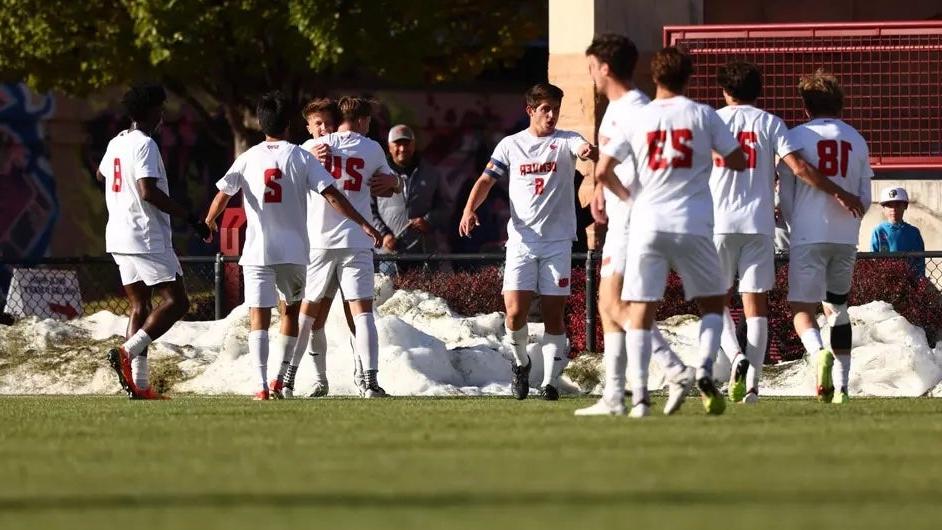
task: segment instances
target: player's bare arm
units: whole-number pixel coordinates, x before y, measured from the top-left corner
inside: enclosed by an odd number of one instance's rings
[[[604,153],[600,155],[595,171],[595,177],[597,182],[606,187],[616,195],[620,199],[624,201],[628,200],[630,196],[630,192],[620,181],[614,173],[614,169],[620,161]]]
[[[585,143],[578,149],[578,157],[582,160],[590,160],[594,162],[598,162],[599,152],[598,147],[589,143]]]
[[[810,186],[831,196],[853,215],[858,218],[862,218],[866,210],[859,197],[845,190],[821,174],[815,167],[811,165],[797,152],[786,154],[782,159],[794,175]]]
[[[397,193],[401,192],[402,186],[401,178],[397,175],[377,172],[369,179],[368,184],[371,191],[371,195],[379,197],[389,197]]]
[[[495,179],[483,173],[475,183],[472,189],[467,202],[465,206],[459,226],[459,235],[463,237],[469,236],[475,227],[479,226],[479,221],[475,211],[483,203],[490,191],[496,181]]]
[[[359,213],[342,193],[336,187],[330,186],[322,190],[321,194],[324,198],[334,209],[360,226],[368,236],[372,239],[374,247],[379,247],[383,238],[381,233],[377,230],[364,218]]]
[[[593,198],[590,203],[590,210],[594,221],[598,224],[607,224],[608,220],[607,214],[605,210],[605,205],[604,186],[597,184],[594,190]]]
[[[209,231],[208,235],[203,238],[205,242],[209,243],[212,242],[212,234],[218,230],[216,220],[221,213],[226,209],[231,198],[231,196],[221,191],[218,191],[211,204],[207,212],[204,222]]]
[[[154,206],[163,212],[175,217],[186,219],[188,223],[200,238],[208,237],[209,231],[208,227],[161,190],[157,186],[157,178],[142,178],[137,180],[137,185],[140,196],[142,200]]]
[[[309,151],[322,165],[326,163],[328,158],[330,154],[330,147],[326,144],[321,143],[313,145]]]
[[[744,171],[748,166],[748,161],[741,148],[737,148],[732,152],[724,157],[723,156],[724,166],[734,171]]]

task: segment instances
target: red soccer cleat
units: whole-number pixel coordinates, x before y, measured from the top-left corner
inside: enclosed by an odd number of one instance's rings
[[[128,397],[134,399],[137,389],[133,382],[133,380],[130,357],[127,352],[123,347],[110,349],[107,356],[108,362],[116,373],[120,384],[123,390],[127,393]]]
[[[284,382],[280,379],[275,379],[269,382],[270,398],[275,399],[284,399],[283,391],[284,387]]]
[[[263,389],[255,394],[253,398],[253,400],[271,400],[269,390],[265,389]]]
[[[147,389],[141,390],[136,390],[133,399],[146,400],[169,400],[170,398],[164,395],[159,393],[152,388],[154,387],[148,387]]]

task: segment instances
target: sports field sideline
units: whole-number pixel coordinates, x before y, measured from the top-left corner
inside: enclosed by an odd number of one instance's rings
[[[435,528],[625,528],[936,528],[942,514],[942,399],[856,399],[844,407],[823,405],[808,399],[766,399],[757,407],[734,406],[722,417],[707,417],[694,399],[674,418],[574,418],[571,411],[591,403],[589,398],[564,399],[556,403],[495,398],[456,399],[396,398],[381,402],[353,399],[253,402],[243,398],[182,396],[168,402],[130,402],[120,397],[3,397],[0,403],[0,528]]]

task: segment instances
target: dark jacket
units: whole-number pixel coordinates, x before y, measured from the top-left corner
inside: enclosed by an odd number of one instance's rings
[[[423,162],[417,155],[410,167],[400,167],[390,159],[389,164],[393,171],[404,177],[404,187],[402,193],[395,194],[390,197],[372,197],[371,202],[373,226],[384,235],[391,234],[398,238],[398,251],[407,251],[421,252],[432,251],[428,247],[431,234],[422,234],[409,228],[409,219],[421,217],[434,226],[437,224],[433,210],[442,205],[440,190],[440,175],[435,168]]]

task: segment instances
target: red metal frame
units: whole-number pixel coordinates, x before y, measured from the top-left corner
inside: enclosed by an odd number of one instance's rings
[[[688,88],[689,97],[722,107],[722,95],[714,80],[716,67],[734,59],[753,61],[763,70],[765,88],[758,104],[782,117],[791,127],[806,120],[796,87],[799,76],[821,67],[837,74],[846,93],[844,119],[861,131],[870,145],[872,166],[878,170],[942,169],[942,21],[912,21],[906,22],[821,23],[740,25],[664,26],[663,33],[664,45],[681,45],[694,56],[695,71]]]

